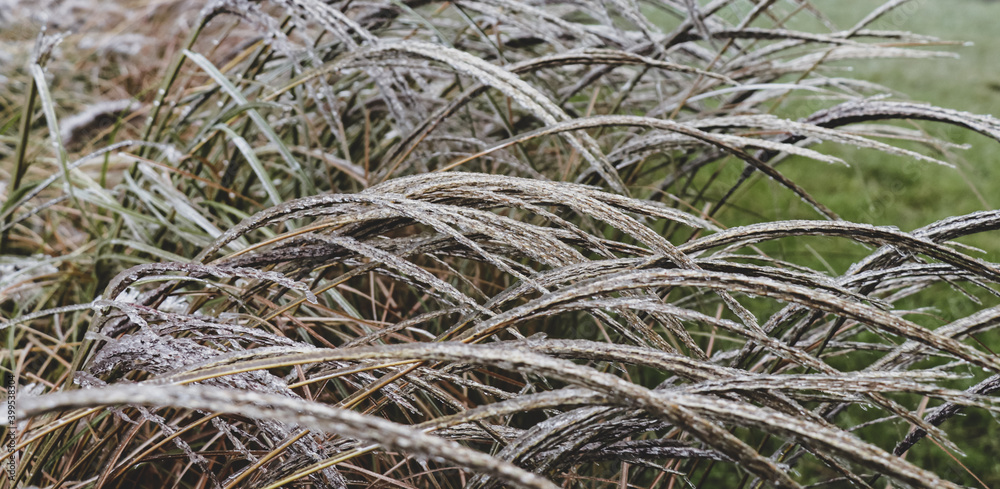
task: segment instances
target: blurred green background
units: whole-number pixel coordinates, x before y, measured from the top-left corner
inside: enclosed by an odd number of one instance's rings
[[[892,225],[908,231],[947,217],[1000,207],[1000,143],[961,128],[929,123],[921,123],[910,127],[920,127],[948,142],[972,145],[968,150],[952,149],[945,155],[927,153],[955,164],[957,169],[840,145],[820,147],[849,162],[850,167],[793,159],[781,165],[780,170],[845,219],[880,225]],[[826,76],[850,76],[880,84],[895,91],[894,96],[932,104],[940,107],[996,116],[1000,113],[1000,12],[1000,2],[977,0],[913,0],[875,22],[871,27],[877,30],[905,30],[960,43],[926,48],[956,53],[960,58],[834,62],[846,70],[840,73],[825,71]],[[761,199],[771,200],[775,217],[816,219],[817,215],[804,203],[769,181],[758,178],[742,198],[752,197],[756,212],[765,207]],[[848,28],[884,2],[880,0],[817,0],[812,3],[840,28]],[[1000,262],[1000,243],[989,234],[967,238],[964,242],[987,251],[986,259]],[[721,212],[725,221],[750,205],[743,200],[742,205]],[[758,221],[759,217],[744,216],[747,221]]]

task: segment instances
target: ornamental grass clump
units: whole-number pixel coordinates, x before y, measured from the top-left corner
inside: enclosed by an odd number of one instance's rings
[[[872,82],[840,76],[851,60],[953,57],[952,42],[877,26],[906,1],[889,1],[845,30],[807,1],[522,2],[517,0],[323,2],[312,0],[134,1],[48,4],[50,29],[37,36],[10,34],[11,62],[0,72],[4,204],[0,211],[0,307],[8,370],[18,385],[15,425],[4,425],[14,445],[0,453],[16,487],[532,487],[953,487],[997,481],[990,455],[969,433],[995,433],[1000,366],[995,350],[1000,267],[957,239],[1000,229],[1000,210],[958,215],[913,230],[846,220],[785,169],[821,174],[852,162],[837,154],[840,145],[904,158],[917,165],[949,165],[952,145],[925,129],[947,123],[1000,141],[1000,119],[901,100]],[[759,182],[803,205],[775,217],[763,202]],[[129,35],[114,26],[144,26]]]

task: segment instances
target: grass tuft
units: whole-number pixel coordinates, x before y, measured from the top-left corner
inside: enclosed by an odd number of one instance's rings
[[[17,417],[3,423],[5,487],[370,487],[780,487],[988,487],[1000,483],[988,439],[996,439],[1000,265],[989,260],[998,250],[974,248],[1000,230],[1000,210],[960,210],[910,226],[877,218],[847,220],[858,211],[829,196],[848,181],[843,172],[905,160],[909,178],[941,170],[967,175],[953,151],[971,147],[959,134],[977,134],[977,146],[1000,142],[1000,119],[911,101],[842,69],[856,63],[953,59],[955,42],[909,32],[896,22],[915,2],[885,1],[850,18],[821,2],[525,2],[520,0],[324,2],[315,0],[42,2],[44,33],[28,30],[29,6],[19,2],[0,16],[0,38],[11,61],[0,65],[0,322],[8,396]],[[894,199],[932,197],[895,180]]]

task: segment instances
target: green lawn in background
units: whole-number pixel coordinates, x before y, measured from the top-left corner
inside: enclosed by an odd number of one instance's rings
[[[799,159],[790,160],[779,167],[781,171],[847,220],[899,227],[904,230],[911,230],[950,216],[1000,207],[1000,143],[960,128],[928,123],[919,123],[931,133],[954,143],[973,145],[969,150],[955,149],[940,158],[953,162],[958,169],[842,146],[828,149],[851,164],[850,168]],[[955,41],[970,41],[972,45],[944,46],[927,48],[957,53],[961,59],[886,60],[840,63],[854,68],[850,76],[883,85],[914,101],[927,102],[942,107],[995,116],[1000,113],[1000,41],[997,28],[1000,17],[1000,3],[980,0],[935,1],[913,0],[875,23],[872,28],[882,30],[905,30]],[[758,177],[741,199],[752,198],[759,210],[761,198],[771,200],[776,215],[815,219],[817,214],[787,191]],[[818,9],[829,14],[838,27],[847,28],[881,4],[881,0],[819,0],[814,2]],[[969,237],[965,242],[988,250],[988,260],[1000,262],[1000,246],[993,235]],[[735,207],[722,212],[737,213]]]

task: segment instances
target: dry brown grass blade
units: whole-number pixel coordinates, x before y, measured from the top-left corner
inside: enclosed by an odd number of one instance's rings
[[[45,413],[72,408],[117,405],[175,406],[185,408],[227,413],[261,419],[271,419],[308,426],[314,429],[379,443],[387,448],[430,458],[441,458],[471,469],[488,473],[518,487],[545,489],[557,487],[549,481],[511,465],[465,447],[377,417],[365,416],[352,411],[336,409],[323,404],[291,399],[282,396],[198,386],[118,386],[98,389],[79,390],[23,400],[18,411],[19,419],[34,417]]]

